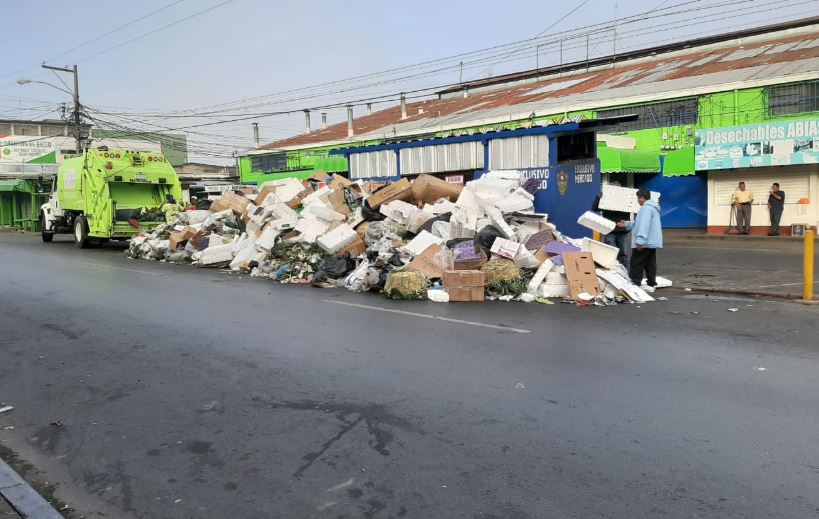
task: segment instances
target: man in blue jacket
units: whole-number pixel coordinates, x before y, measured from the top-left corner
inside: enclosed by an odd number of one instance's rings
[[[641,285],[644,272],[647,279],[648,292],[653,292],[656,285],[656,275],[657,271],[656,256],[657,249],[662,248],[663,244],[660,210],[660,206],[656,201],[652,200],[650,191],[645,189],[639,189],[636,194],[641,207],[637,214],[634,222],[620,221],[617,226],[632,231],[632,252],[629,271],[630,280],[639,287]]]

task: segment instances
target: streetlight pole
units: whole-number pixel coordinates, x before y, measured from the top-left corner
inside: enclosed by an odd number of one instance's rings
[[[69,73],[73,74],[73,93],[74,109],[73,120],[75,135],[75,145],[77,154],[83,154],[83,142],[81,129],[81,107],[79,95],[79,91],[78,72],[77,65],[73,65],[73,68],[66,68],[50,66],[43,63],[42,68],[54,71]]]

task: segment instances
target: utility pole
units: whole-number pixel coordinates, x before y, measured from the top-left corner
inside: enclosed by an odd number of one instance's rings
[[[72,92],[74,104],[73,122],[75,137],[75,145],[77,154],[82,154],[84,146],[83,145],[82,132],[81,109],[79,94],[78,72],[77,65],[73,65],[73,68],[66,68],[50,66],[43,63],[42,68],[54,71],[69,73],[73,74],[73,92]]]

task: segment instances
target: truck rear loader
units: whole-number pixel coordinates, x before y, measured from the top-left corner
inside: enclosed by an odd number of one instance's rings
[[[125,240],[141,232],[148,232],[166,221],[162,209],[169,194],[179,204],[182,196],[181,186],[175,171],[162,154],[136,151],[94,149],[84,152],[82,156],[67,159],[60,165],[57,176],[52,183],[52,192],[47,202],[41,206],[40,223],[43,242],[51,242],[54,235],[60,233],[73,234],[75,243],[78,247],[83,248],[112,239]]]

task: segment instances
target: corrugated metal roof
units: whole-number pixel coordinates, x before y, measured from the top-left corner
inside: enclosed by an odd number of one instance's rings
[[[551,77],[485,92],[471,93],[468,98],[457,97],[419,101],[407,104],[407,118],[402,120],[400,107],[396,106],[354,119],[354,138],[348,138],[346,122],[269,144],[260,149],[288,149],[392,137],[409,136],[470,126],[499,124],[514,119],[526,118],[529,114],[544,115],[695,95],[707,92],[819,78],[819,24],[800,29],[801,34],[775,33],[747,44],[732,42],[708,45],[702,49],[691,48],[618,63],[616,67],[608,67]]]

